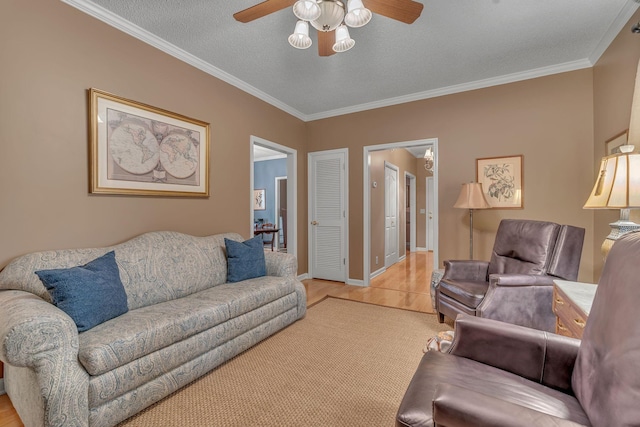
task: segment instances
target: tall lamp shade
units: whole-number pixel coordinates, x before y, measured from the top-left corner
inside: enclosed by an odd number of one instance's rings
[[[466,183],[462,184],[462,188],[457,200],[453,207],[456,208],[469,209],[470,225],[470,259],[473,259],[473,209],[486,209],[491,207],[487,201],[484,194],[481,183],[473,183]]]
[[[634,92],[632,100],[631,114],[627,144],[619,147],[620,153],[602,158],[598,174],[592,191],[583,208],[590,209],[620,209],[620,217],[618,221],[610,224],[611,231],[603,243],[601,248],[602,254],[605,260],[610,249],[617,239],[627,232],[640,229],[640,225],[629,220],[630,209],[640,208],[640,154],[634,152],[634,144],[640,145],[640,62],[636,76]]]
[[[624,152],[602,158],[596,182],[590,195],[584,206],[587,209],[620,209],[620,217],[618,221],[610,224],[611,231],[603,243],[601,249],[602,254],[605,260],[610,249],[617,239],[626,233],[640,228],[640,225],[629,220],[630,209],[640,208],[640,154],[632,153],[633,146],[626,145],[619,148]]]

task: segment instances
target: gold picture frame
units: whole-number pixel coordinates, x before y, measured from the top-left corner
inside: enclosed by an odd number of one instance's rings
[[[628,129],[605,141],[605,155],[608,156],[615,154],[620,153],[620,146],[627,144],[628,138]]]
[[[91,87],[90,92],[90,193],[105,194],[150,196],[209,197],[209,124],[195,119],[137,102],[96,89]]]
[[[476,159],[476,172],[477,182],[481,183],[486,198],[492,209],[524,209],[523,172],[523,155],[512,155],[514,156],[483,158]]]

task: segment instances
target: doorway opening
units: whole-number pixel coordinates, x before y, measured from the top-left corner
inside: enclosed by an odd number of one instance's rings
[[[250,235],[254,235],[256,227],[260,222],[273,224],[278,230],[274,243],[274,250],[282,251],[286,246],[286,252],[297,255],[297,150],[251,135],[250,142],[250,190],[249,194],[250,202]],[[259,206],[255,204],[255,198],[256,190],[264,199],[264,203]]]
[[[363,238],[363,286],[369,286],[372,276],[383,273],[385,267],[381,266],[382,257],[378,256],[372,248],[380,240],[379,235],[385,235],[384,220],[379,219],[381,211],[384,212],[383,205],[374,204],[381,199],[376,169],[380,163],[381,155],[384,163],[385,152],[392,152],[386,158],[395,158],[399,153],[393,154],[396,150],[406,157],[406,151],[411,152],[414,158],[407,162],[416,166],[407,166],[404,170],[409,173],[409,182],[415,182],[416,196],[414,206],[416,210],[414,221],[409,210],[409,250],[414,244],[416,251],[427,250],[427,220],[429,216],[427,209],[426,190],[417,191],[419,186],[425,185],[426,181],[423,177],[430,174],[433,179],[433,191],[429,193],[431,211],[433,251],[433,269],[438,267],[438,197],[437,193],[438,183],[438,142],[436,138],[429,139],[374,145],[364,147],[363,163]],[[434,155],[433,173],[425,167],[424,154],[429,147]],[[406,253],[406,233],[398,233],[401,238],[400,246],[401,256]],[[406,228],[404,208],[401,217],[401,229]],[[411,238],[411,224],[415,224],[416,228],[415,238]],[[403,194],[400,199],[406,207],[406,199],[407,195]],[[411,189],[409,185],[409,207],[411,207]],[[405,184],[398,187],[405,194]],[[416,179],[411,181],[411,175]]]

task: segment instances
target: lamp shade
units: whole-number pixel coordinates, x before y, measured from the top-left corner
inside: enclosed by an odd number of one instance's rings
[[[372,13],[369,9],[365,8],[361,0],[348,0],[348,12],[344,19],[345,24],[349,26],[354,28],[361,27],[365,25],[370,21],[372,17]]]
[[[355,45],[355,41],[350,37],[348,29],[346,25],[340,25],[336,30],[336,41],[332,48],[336,52],[344,52],[350,49]]]
[[[453,207],[455,208],[474,209],[486,209],[491,207],[487,201],[483,192],[481,183],[464,183],[458,198]]]
[[[605,157],[602,159],[597,180],[590,195],[583,208],[604,209],[617,209],[640,208],[640,154],[630,153],[623,153]]]
[[[294,47],[300,49],[305,49],[311,46],[312,41],[308,34],[309,34],[309,30],[308,23],[305,21],[299,20],[296,24],[294,32],[288,38],[289,43]]]
[[[319,18],[321,14],[321,10],[319,6],[315,0],[297,0],[293,7],[293,11],[296,16],[301,20],[311,21]]]

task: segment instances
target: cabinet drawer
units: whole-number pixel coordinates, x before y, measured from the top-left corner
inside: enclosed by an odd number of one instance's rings
[[[553,303],[553,310],[557,317],[556,329],[556,333],[581,339],[586,322],[584,315],[578,312],[571,302],[555,289],[554,288]]]

